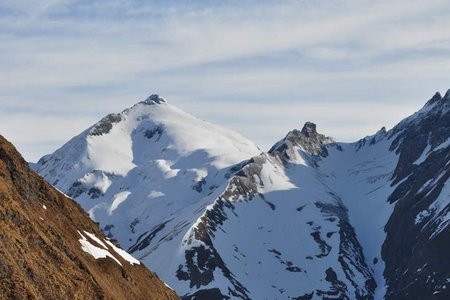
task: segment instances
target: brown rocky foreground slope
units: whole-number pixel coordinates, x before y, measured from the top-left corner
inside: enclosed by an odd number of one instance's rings
[[[141,264],[114,247],[99,230],[97,226],[82,209],[79,205],[56,190],[31,170],[26,162],[10,143],[0,136],[0,299],[178,299],[177,295]],[[106,256],[105,258],[94,258],[94,256]]]

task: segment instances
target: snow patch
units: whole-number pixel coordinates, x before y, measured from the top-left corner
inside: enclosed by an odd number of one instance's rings
[[[88,147],[87,149],[88,153],[87,157],[89,161],[86,162],[91,165],[93,170],[100,170],[117,175],[126,176],[127,173],[136,166],[133,162],[132,142],[130,134],[118,126],[114,126],[110,132],[106,135],[98,136],[87,136]]]
[[[293,189],[297,188],[289,179],[281,168],[278,168],[276,164],[267,162],[262,166],[261,174],[260,175],[261,179],[264,184],[264,188],[263,189],[265,193],[270,192]]]
[[[125,251],[115,246],[114,244],[107,240],[104,241],[119,255],[125,260],[129,262],[131,265],[135,264],[139,265],[140,264],[139,260],[138,260],[129,254]]]
[[[434,149],[433,148],[433,152],[436,151],[447,148],[449,145],[450,147],[450,138],[448,139],[444,142],[438,146]]]
[[[153,190],[148,194],[148,198],[152,199],[155,198],[161,197],[165,195],[164,193],[159,191]]]
[[[420,156],[417,160],[413,162],[413,164],[418,165],[419,165],[424,162],[427,158],[429,154],[430,150],[432,146],[429,143],[426,148],[425,148]]]
[[[167,284],[168,283],[163,282],[165,286],[173,291],[175,290]]]
[[[415,222],[416,225],[422,222],[424,218],[428,217],[431,214],[429,210],[424,210],[420,212],[416,215]]]
[[[118,206],[126,200],[131,193],[132,192],[126,191],[125,191],[115,195],[112,201],[112,203],[108,211],[109,215],[113,215],[111,214],[116,210]]]
[[[96,242],[100,245],[105,249],[108,249],[106,245],[92,233],[86,232],[88,231],[83,231],[87,236]]]
[[[160,159],[155,161],[156,166],[165,174],[164,176],[166,179],[171,178],[177,176],[177,175],[180,170],[181,169],[172,169],[171,166],[172,162],[166,160]]]
[[[110,252],[106,250],[93,245],[88,241],[84,235],[83,235],[78,231],[79,235],[82,237],[79,241],[81,245],[82,250],[87,253],[91,255],[96,259],[109,257],[116,261],[121,267],[122,265]]]
[[[103,172],[100,173],[102,174],[98,174],[98,172],[92,172],[87,174],[79,181],[84,184],[83,185],[87,186],[91,186],[97,189],[103,193],[105,193],[108,189],[112,183],[108,176]]]

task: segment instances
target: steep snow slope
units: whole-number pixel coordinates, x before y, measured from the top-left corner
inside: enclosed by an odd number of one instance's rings
[[[155,95],[118,115],[110,115],[53,154],[40,160],[38,164],[39,172],[58,187],[78,200],[101,225],[104,232],[116,238],[131,253],[142,260],[187,299],[220,299],[228,297],[246,299],[384,299],[446,299],[449,293],[450,261],[445,254],[450,252],[448,179],[450,143],[449,92],[442,98],[438,93],[418,112],[388,131],[384,129],[355,143],[338,143],[318,133],[314,124],[306,123],[302,130],[292,130],[267,153],[262,153],[251,143],[236,134],[198,120],[179,111]]]
[[[317,168],[316,157],[326,156],[325,145],[331,143],[330,148],[338,147],[331,140],[317,133],[314,124],[307,123],[302,131],[293,130],[268,153],[254,158],[230,180],[228,187],[207,210],[188,234],[184,242],[185,249],[185,263],[177,270],[177,277],[188,282],[191,289],[188,294],[192,297],[219,298],[227,296],[245,299],[309,299],[313,298],[340,299],[370,299],[376,287],[371,270],[367,267],[361,247],[349,222],[347,212],[341,200],[325,183]]]
[[[225,176],[229,167],[261,152],[254,144],[234,132],[198,119],[178,109],[155,94],[119,114],[110,114],[93,126],[71,140],[53,154],[43,157],[38,163],[36,168],[45,178],[55,186],[77,200],[103,228],[104,232],[121,241],[122,246],[131,247],[143,233],[165,221],[172,219],[193,204],[197,204],[197,200],[212,192],[226,180]]]
[[[384,127],[376,135],[365,138],[355,143],[338,143],[339,147],[328,148],[329,155],[318,162],[318,169],[325,183],[343,202],[348,211],[350,223],[355,229],[357,237],[363,248],[367,263],[374,274],[378,287],[374,298],[381,299],[385,292],[385,284],[383,275],[384,263],[381,257],[381,249],[386,236],[384,227],[392,212],[393,206],[386,200],[395,188],[391,186],[391,179],[398,161],[398,156],[393,152],[389,151],[390,141]]]
[[[235,165],[261,152],[255,145],[235,132],[198,119],[174,107],[155,94],[119,114],[110,114],[93,126],[74,138],[54,153],[43,157],[35,167],[41,175],[58,188],[77,200],[89,213],[107,235],[118,240],[125,249],[130,248],[134,251],[143,250],[140,257],[155,266],[155,271],[163,277],[170,277],[169,284],[174,284],[173,277],[178,266],[174,265],[174,270],[168,267],[176,254],[184,234],[202,213],[205,207],[213,201],[217,189],[225,185],[234,168],[239,169]],[[157,232],[160,240],[156,246],[155,241],[151,242]]]

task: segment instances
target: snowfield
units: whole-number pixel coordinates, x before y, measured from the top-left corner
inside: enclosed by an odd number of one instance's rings
[[[383,129],[354,143],[340,143],[317,132],[315,124],[307,122],[302,130],[292,130],[266,153],[237,133],[195,118],[154,95],[119,114],[112,114],[74,138],[55,152],[42,158],[35,166],[36,170],[51,183],[81,204],[108,237],[117,239],[126,252],[85,232],[80,240],[83,250],[98,258],[112,256],[110,248],[131,264],[140,262],[127,253],[138,258],[182,296],[188,299],[212,299],[228,297],[238,299],[403,299],[403,295],[430,296],[429,291],[443,295],[450,290],[448,279],[449,259],[436,261],[430,258],[449,249],[448,237],[450,202],[448,179],[450,160],[450,93],[443,97],[437,94],[419,111],[388,131]],[[420,275],[409,277],[408,269],[420,270]]]

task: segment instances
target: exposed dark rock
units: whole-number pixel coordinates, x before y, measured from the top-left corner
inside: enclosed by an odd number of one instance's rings
[[[146,129],[144,132],[144,136],[149,139],[151,139],[156,136],[157,136],[156,141],[159,141],[164,131],[164,129],[162,125],[159,125],[152,129]]]
[[[424,105],[427,106],[431,106],[442,100],[442,97],[440,93],[438,92],[436,92],[434,96]]]
[[[316,132],[316,124],[307,121],[301,131],[295,129],[287,134],[285,138],[274,145],[269,151],[269,153],[280,158],[281,160],[288,161],[292,161],[296,155],[294,152],[296,147],[300,148],[307,153],[313,156],[321,156],[325,157],[328,155],[328,151],[324,145],[335,143],[332,139]]]
[[[196,181],[198,182],[193,186],[192,185],[192,189],[198,192],[199,193],[201,193],[203,189],[203,187],[206,183],[205,177],[204,179],[203,177],[200,181]]]
[[[110,114],[105,117],[102,120],[92,127],[89,133],[92,136],[100,136],[109,133],[112,128],[114,123],[119,123],[122,119],[122,118],[120,114]]]
[[[112,238],[113,236],[111,232],[111,231],[114,227],[114,225],[112,224],[108,224],[103,227],[102,231],[108,238]]]
[[[164,229],[167,223],[171,221],[172,220],[169,220],[156,226],[148,233],[145,233],[140,236],[139,237],[134,245],[129,248],[128,251],[130,253],[145,249],[151,242],[153,239],[158,233],[159,232]]]
[[[335,272],[332,268],[328,268],[326,271],[326,275],[325,280],[331,283],[333,288],[329,291],[325,292],[321,291],[317,291],[318,296],[324,296],[325,299],[328,296],[332,296],[337,298],[338,299],[349,299],[348,294],[347,288],[346,286],[342,281],[338,280],[337,274]]]
[[[312,232],[311,235],[316,243],[318,244],[321,251],[321,253],[317,255],[315,256],[319,258],[320,258],[328,255],[331,250],[331,246],[326,243],[321,237],[320,235],[320,231],[314,231],[316,232]]]
[[[450,283],[446,281],[450,276],[450,261],[447,256],[450,251],[450,224],[442,225],[440,220],[450,211],[450,205],[447,200],[440,212],[429,210],[441,195],[442,190],[450,176],[450,147],[435,149],[450,137],[450,114],[448,92],[443,99],[438,93],[428,101],[423,110],[402,122],[392,130],[391,136],[393,139],[390,150],[399,154],[399,160],[393,176],[393,185],[398,184],[388,199],[390,203],[395,203],[395,208],[385,228],[387,235],[382,250],[382,257],[386,264],[384,273],[388,286],[386,299],[450,299]],[[416,164],[418,158],[427,154],[427,158]],[[419,217],[423,211],[427,212],[421,219]],[[428,153],[423,153],[428,146]]]
[[[302,132],[304,136],[309,137],[314,137],[318,134],[316,128],[316,124],[310,122],[306,122],[303,127],[301,131]]]
[[[130,224],[130,228],[133,234],[134,232],[135,234],[135,229],[136,225],[140,223],[140,220],[137,218],[135,218]]]
[[[85,192],[86,192],[87,189],[83,186],[83,183],[79,181],[75,181],[69,189],[67,193],[67,195],[73,198],[76,198]]]
[[[279,251],[275,249],[270,249],[272,250],[268,250],[268,251],[277,255],[278,257],[281,256],[281,252],[279,252]]]
[[[313,299],[314,293],[309,293],[311,294],[307,294],[300,296],[291,298],[294,300],[309,300]]]
[[[145,100],[139,103],[147,105],[161,104],[166,103],[166,100],[161,97],[157,94],[152,94]]]
[[[305,206],[306,208],[306,205],[302,205],[304,206],[301,206],[295,209],[299,212],[301,212],[304,208]]]
[[[89,189],[87,193],[88,193],[89,196],[93,199],[95,199],[99,197],[103,194],[101,190],[100,189],[96,187],[93,187]]]
[[[376,286],[377,286],[373,275],[366,262],[361,245],[360,245],[353,228],[349,222],[346,208],[341,204],[334,205],[317,202],[316,206],[320,208],[322,212],[338,218],[339,220],[339,233],[340,237],[339,254],[338,260],[341,265],[346,277],[352,284],[355,289],[355,295],[351,295],[345,294],[352,299],[373,299]],[[358,270],[365,280],[365,286],[363,287],[358,284],[355,280],[353,270]],[[335,288],[344,291],[343,287],[344,283],[340,281],[340,282]]]
[[[221,293],[220,289],[216,288],[212,288],[214,289],[208,289],[200,290],[191,295],[187,295],[182,297],[183,300],[202,300],[206,299],[217,300],[223,300],[232,299],[228,296],[226,296]]]
[[[258,193],[258,185],[262,185],[263,181],[260,177],[260,173],[263,165],[267,160],[267,158],[263,153],[259,156],[255,157],[248,161],[242,169],[238,172],[235,175],[231,180],[229,186],[222,196],[225,199],[236,200],[240,197],[248,198],[250,199]],[[256,183],[255,177],[259,179]]]
[[[224,177],[227,179],[228,179],[234,175],[239,171],[244,168],[247,164],[254,162],[253,158],[242,162],[231,167],[227,172]]]
[[[250,299],[247,294],[248,292],[245,287],[236,280],[221,258],[220,256],[210,242],[208,248],[204,246],[193,247],[185,252],[186,264],[185,266],[180,265],[175,276],[180,280],[190,281],[190,288],[195,287],[199,289],[196,293],[202,291],[201,287],[210,284],[214,279],[214,271],[217,269],[221,270],[223,275],[228,279],[234,288],[235,289],[229,291],[231,295],[236,297],[236,298],[248,300]],[[183,297],[190,297],[187,295]],[[194,262],[194,256],[196,259]]]
[[[272,202],[264,200],[267,205],[273,210],[277,209],[276,208],[275,204],[272,203]]]

